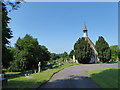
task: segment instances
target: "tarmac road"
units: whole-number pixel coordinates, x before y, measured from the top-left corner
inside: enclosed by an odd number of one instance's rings
[[[99,86],[85,74],[86,72],[92,70],[101,68],[114,67],[118,67],[118,64],[81,64],[79,65],[75,65],[64,69],[54,75],[53,76],[47,83],[40,87],[41,88],[99,88]]]

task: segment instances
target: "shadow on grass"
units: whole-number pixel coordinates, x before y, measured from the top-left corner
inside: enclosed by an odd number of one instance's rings
[[[10,79],[22,76],[20,72],[19,74],[5,74],[5,78]]]
[[[118,74],[120,74],[120,70],[119,72],[120,68],[119,70],[117,69],[106,69],[108,70],[104,70],[98,73],[94,73],[89,76],[102,88],[120,88],[120,87],[117,86],[120,86],[120,83],[118,82],[120,79],[119,77],[118,79]]]
[[[39,82],[27,81],[17,81],[13,80],[15,81],[9,81],[7,85],[3,86],[2,90],[36,90],[36,88],[40,86],[40,85],[45,83],[46,82],[48,81]]]
[[[26,75],[24,74],[32,74],[34,72],[30,70],[31,71],[24,71],[18,74],[5,74],[5,78],[10,79],[19,77],[24,76]]]
[[[100,90],[98,86],[88,77],[83,76],[71,75],[66,79],[58,79],[54,81],[50,81],[38,88],[36,89],[39,90],[47,88],[96,88]]]

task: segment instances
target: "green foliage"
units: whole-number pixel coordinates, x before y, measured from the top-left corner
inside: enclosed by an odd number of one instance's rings
[[[84,36],[83,38],[79,38],[77,42],[76,42],[74,46],[75,54],[76,59],[81,63],[89,63],[89,61],[90,61],[93,54],[91,53],[93,52],[91,47],[90,46],[90,45],[87,40],[85,40]]]
[[[3,67],[8,68],[9,67],[9,63],[12,59],[12,57],[10,51],[8,50],[9,42],[9,38],[10,40],[13,36],[12,37],[12,32],[10,28],[9,29],[8,25],[11,19],[12,18],[8,17],[8,10],[7,6],[11,6],[12,9],[15,10],[19,7],[20,2],[2,2],[2,61]]]
[[[39,60],[41,63],[41,67],[43,67],[50,58],[50,54],[47,48],[44,46],[39,45],[37,39],[36,39],[29,35],[26,35],[25,37],[21,39],[22,38],[18,38],[18,39],[15,45],[15,48],[11,48],[11,53],[13,54],[13,58],[14,60],[10,62],[11,66],[10,65],[9,70],[14,71],[20,71],[32,69],[36,69],[38,68],[38,64]]]
[[[118,57],[120,61],[120,47],[118,51]]]
[[[96,42],[96,46],[95,47],[98,53],[98,58],[101,60],[99,61],[105,62],[109,61],[111,58],[111,51],[109,45],[104,39],[102,36],[99,36],[98,42],[97,40]]]
[[[50,54],[51,58],[49,59],[54,60],[55,60],[61,57],[59,55],[55,53],[52,53]]]
[[[74,49],[73,51],[72,49],[69,55],[70,58],[73,58],[74,53]]]
[[[8,17],[8,12],[6,8],[6,6],[3,2],[2,5],[2,61],[3,67],[7,68],[9,66],[9,62],[11,61],[10,57],[11,58],[10,54],[11,55],[8,49],[7,48],[8,43],[9,45],[9,40],[8,39],[12,38],[12,32],[8,26],[9,22],[11,18]]]
[[[51,53],[50,63],[53,64],[62,64],[62,63],[70,60],[69,56],[67,52],[66,52],[59,54]]]
[[[69,56],[67,52],[65,52],[58,55],[60,56],[58,57],[62,58],[62,60],[64,63],[67,59],[67,62],[69,60]]]
[[[118,58],[118,51],[119,53],[118,45],[112,45],[114,46],[110,46],[111,52],[111,57],[112,61],[116,61]]]

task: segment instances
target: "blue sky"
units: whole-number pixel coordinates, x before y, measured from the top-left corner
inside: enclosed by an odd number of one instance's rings
[[[80,2],[76,3],[72,2],[71,3],[67,2],[62,3],[48,2],[50,3],[36,2],[29,2],[25,3],[22,3],[19,9],[11,12],[9,13],[9,17],[11,17],[11,20],[9,26],[13,32],[13,36],[15,36],[9,41],[11,42],[11,46],[14,46],[15,43],[18,38],[19,37],[23,38],[26,34],[29,34],[34,37],[38,39],[40,45],[45,45],[48,49],[50,52],[59,53],[66,51],[69,53],[73,48],[74,43],[80,38],[83,36],[83,29],[84,23],[86,23],[88,31],[88,35],[91,40],[92,40],[94,44],[98,39],[99,36],[103,36],[105,39],[109,44],[110,45],[114,45],[118,44],[118,4],[117,2],[105,3],[106,2],[102,3],[84,2],[86,3]]]

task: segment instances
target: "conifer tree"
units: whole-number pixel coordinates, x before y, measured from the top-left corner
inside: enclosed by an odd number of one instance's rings
[[[9,62],[11,58],[9,50],[8,51],[7,47],[9,43],[9,39],[13,38],[12,37],[12,32],[8,26],[8,24],[11,18],[8,17],[8,12],[4,3],[2,3],[2,61],[3,67],[7,68],[9,64]]]
[[[118,45],[112,45],[114,46],[110,46],[111,53],[111,57],[112,61],[116,61],[118,58],[118,54],[119,50]]]
[[[101,60],[99,61],[105,62],[109,61],[111,58],[111,51],[109,45],[102,36],[99,36],[98,42],[97,40],[96,42],[96,46],[95,47],[98,53],[98,58]]]
[[[77,42],[76,42],[74,46],[75,54],[76,59],[81,63],[89,63],[89,61],[90,61],[92,56],[92,52],[93,52],[91,47],[90,46],[90,45],[87,40],[86,41],[84,37],[81,38],[79,38]]]
[[[2,63],[3,67],[7,68],[8,66],[9,68],[9,63],[12,59],[12,57],[10,51],[9,49],[8,51],[9,43],[10,43],[9,40],[10,39],[14,36],[12,36],[12,31],[11,30],[8,26],[9,23],[11,19],[12,18],[8,17],[8,15],[9,11],[13,10],[17,10],[19,8],[19,4],[24,0],[19,0],[19,2],[9,2],[10,1],[8,0],[8,2],[2,2],[0,0],[0,8],[2,8],[2,12],[0,12],[1,14],[0,15],[2,15]],[[10,10],[8,10],[7,6],[11,6],[12,9]]]

